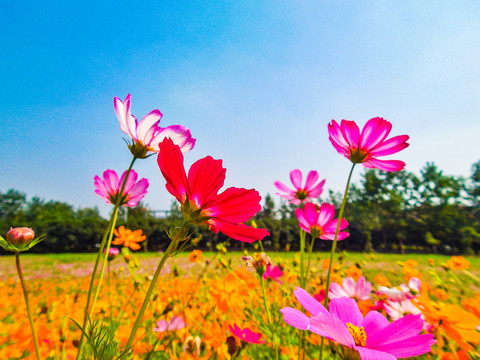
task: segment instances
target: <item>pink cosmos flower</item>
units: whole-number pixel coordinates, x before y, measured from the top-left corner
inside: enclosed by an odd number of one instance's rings
[[[255,344],[263,344],[267,341],[259,341],[262,336],[262,334],[260,333],[256,333],[247,328],[243,329],[241,329],[236,325],[238,324],[234,324],[233,328],[230,324],[229,328],[233,335],[239,338],[244,341]]]
[[[125,171],[119,180],[115,171],[111,170],[106,170],[103,174],[103,181],[99,176],[95,176],[94,179],[95,193],[107,202],[114,205],[115,204],[125,177],[128,171]],[[143,198],[147,192],[146,190],[149,184],[147,179],[143,178],[137,182],[138,175],[134,170],[130,170],[124,189],[120,197],[120,206],[135,207]]]
[[[319,238],[325,240],[334,240],[338,219],[333,219],[335,210],[334,206],[329,204],[324,203],[319,207],[312,203],[306,203],[303,209],[297,208],[295,213],[299,221],[300,228],[309,233],[315,238]],[[342,240],[348,237],[349,233],[341,231],[348,227],[348,222],[342,218],[338,235],[338,241]]]
[[[404,169],[405,163],[398,160],[379,160],[377,157],[389,155],[396,153],[409,146],[407,142],[410,136],[406,135],[397,136],[386,140],[390,132],[392,127],[391,123],[379,117],[368,120],[361,133],[358,126],[354,121],[342,120],[340,126],[334,119],[328,126],[329,138],[336,150],[354,163],[360,163],[367,168],[376,168],[385,171],[398,171]]]
[[[353,298],[357,300],[369,300],[372,289],[372,284],[366,280],[364,276],[360,276],[357,283],[353,278],[349,277],[344,278],[343,283],[343,287],[336,283],[330,283],[329,299],[345,297]]]
[[[173,316],[170,321],[167,322],[167,321],[163,319],[158,321],[155,328],[153,328],[153,331],[157,332],[174,331],[179,330],[185,327],[186,326],[184,321],[183,318],[177,316]]]
[[[407,284],[402,284],[398,287],[393,288],[389,288],[384,286],[380,286],[377,290],[377,295],[386,295],[388,298],[388,300],[401,302],[402,301],[415,298],[420,292],[421,280],[415,277],[412,277]]]
[[[376,311],[370,311],[364,318],[362,315],[355,300],[344,297],[330,300],[329,312],[303,289],[297,288],[294,292],[297,299],[301,304],[312,316],[310,317],[298,310],[286,307],[280,310],[286,323],[301,330],[308,330],[333,341],[343,346],[345,353],[353,357],[357,352],[362,360],[393,360],[399,358],[412,357],[421,355],[431,351],[431,347],[435,342],[433,334],[418,334],[422,331],[423,323],[420,315],[408,315],[391,323],[381,314]]]
[[[269,279],[273,280],[280,284],[282,284],[282,280],[279,279],[283,276],[283,271],[279,268],[281,267],[276,266],[272,267],[270,264],[266,266],[265,274],[264,272],[263,277],[265,280]]]
[[[146,115],[140,122],[130,113],[131,94],[128,94],[123,103],[118,97],[114,97],[114,106],[115,112],[119,121],[121,130],[135,142],[129,146],[132,152],[137,151],[134,155],[140,155],[137,157],[145,157],[146,153],[150,151],[157,153],[159,152],[158,145],[165,138],[171,138],[176,145],[180,146],[182,152],[187,152],[194,147],[196,141],[192,137],[189,129],[182,125],[175,125],[164,128],[159,127],[158,125],[163,115],[159,110],[153,110]]]
[[[317,171],[311,171],[308,173],[305,185],[302,188],[302,174],[300,170],[296,169],[290,172],[290,178],[293,185],[295,189],[291,189],[278,180],[274,184],[276,188],[280,191],[284,192],[286,194],[276,193],[281,197],[286,199],[290,202],[297,205],[309,200],[314,199],[319,197],[323,191],[323,187],[325,183],[325,180],[320,181],[317,185],[316,183],[319,177]]]
[[[120,250],[119,249],[114,247],[110,247],[108,252],[107,259],[109,261],[116,259],[114,258],[120,254]],[[106,250],[106,248],[104,251],[105,254]]]
[[[383,307],[392,320],[397,320],[408,314],[412,314],[416,315],[421,313],[420,309],[413,304],[414,299],[405,299],[401,301],[395,301],[387,300],[387,302],[383,304]]]
[[[195,162],[191,167],[187,177],[183,163],[183,155],[179,147],[170,139],[166,139],[159,144],[160,150],[157,161],[161,171],[166,180],[166,188],[182,205],[181,209],[183,214],[198,224],[207,224],[212,231],[216,233],[221,232],[234,239],[251,243],[257,240],[261,240],[270,233],[266,230],[241,224],[247,221],[261,209],[260,202],[261,198],[256,190],[231,187],[218,195],[218,191],[224,185],[226,169],[222,168],[222,160],[214,160],[210,155]]]

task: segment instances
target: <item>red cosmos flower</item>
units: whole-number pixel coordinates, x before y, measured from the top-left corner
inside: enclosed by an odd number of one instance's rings
[[[406,135],[396,136],[387,140],[387,138],[392,128],[391,123],[381,118],[377,117],[369,120],[363,128],[361,134],[358,126],[354,121],[342,120],[340,126],[334,119],[328,126],[329,138],[336,150],[354,163],[360,163],[367,168],[375,168],[385,171],[399,171],[404,168],[405,163],[398,160],[380,160],[376,157],[390,155],[396,153],[409,146],[407,142],[410,136]]]
[[[260,202],[261,198],[256,190],[231,187],[218,195],[218,191],[224,185],[226,169],[222,168],[222,160],[216,160],[209,156],[195,162],[191,167],[187,177],[183,163],[183,155],[180,149],[171,139],[167,138],[159,144],[160,150],[157,161],[161,171],[167,182],[166,188],[182,205],[181,209],[184,216],[189,217],[198,224],[206,223],[212,231],[216,233],[221,232],[234,239],[251,243],[257,240],[261,240],[270,233],[265,229],[254,228],[240,223],[246,222],[261,209]]]

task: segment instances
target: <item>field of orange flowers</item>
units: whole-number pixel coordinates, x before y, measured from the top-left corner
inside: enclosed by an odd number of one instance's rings
[[[284,323],[280,310],[286,306],[302,309],[292,294],[299,281],[298,253],[273,253],[270,268],[263,277],[273,323],[272,328],[263,307],[261,279],[251,266],[241,260],[243,254],[226,252],[224,247],[218,253],[205,255],[199,249],[172,259],[166,263],[134,343],[134,359],[274,359],[274,347],[278,346],[281,359],[297,359],[301,332]],[[334,265],[332,281],[337,284],[334,288],[357,301],[363,314],[374,308],[394,320],[408,313],[421,313],[426,331],[433,333],[437,342],[432,348],[432,352],[422,357],[436,359],[465,359],[475,357],[480,341],[480,290],[477,276],[480,272],[475,258],[468,260],[462,257],[391,257],[383,255],[341,254]],[[38,336],[41,358],[46,359],[76,359],[81,332],[73,320],[81,324],[89,283],[89,274],[94,263],[83,254],[77,262],[72,254],[51,256],[25,256],[24,273],[29,285],[30,300]],[[93,331],[110,337],[108,344],[121,348],[126,342],[158,258],[155,254],[135,254],[124,250],[120,255],[110,261],[106,288],[100,295],[92,318],[96,326]],[[20,285],[15,275],[14,257],[5,256],[0,259],[0,294],[1,298],[0,359],[34,359],[34,349]],[[325,294],[325,279],[329,261],[327,254],[314,254],[308,284],[306,290],[321,302]],[[305,333],[305,359],[318,359],[321,338],[313,332]],[[99,331],[107,323],[114,323],[110,334]],[[261,336],[252,342],[251,334]],[[91,354],[87,345],[85,355]]]

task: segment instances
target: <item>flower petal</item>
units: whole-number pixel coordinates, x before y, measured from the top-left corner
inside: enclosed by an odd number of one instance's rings
[[[157,162],[166,181],[166,188],[171,194],[177,198],[177,200],[183,204],[189,193],[187,178],[183,164],[183,155],[178,146],[174,144],[171,139],[167,138],[159,145],[160,151],[157,160]]]
[[[167,138],[171,138],[174,144],[178,145],[183,153],[190,151],[194,146],[196,141],[191,135],[190,130],[186,127],[182,125],[173,125],[162,129],[156,134],[154,138],[151,142],[151,147],[155,149],[159,143],[163,141],[163,139]]]
[[[153,136],[154,132],[151,132],[152,128],[156,128],[163,114],[158,110],[153,110],[144,116],[138,125],[137,130],[137,137],[145,146],[149,146]]]
[[[290,172],[290,178],[292,183],[297,190],[298,190],[302,189],[302,174],[300,170],[296,169],[295,169]]]
[[[298,287],[294,290],[294,294],[297,299],[304,308],[313,316],[315,316],[321,313],[326,314],[328,314],[328,311],[304,289]]]
[[[313,187],[316,182],[317,181],[319,176],[317,171],[316,171],[313,170],[308,173],[306,181],[304,188],[305,190],[309,191],[311,187]]]
[[[364,127],[361,134],[360,139],[360,148],[368,151],[373,149],[379,144],[384,141],[390,132],[392,127],[390,122],[379,117],[377,117],[369,120]]]
[[[348,330],[346,325],[334,314],[328,314],[320,313],[316,316],[311,318],[310,322],[313,327],[312,331],[317,330],[322,334],[325,334],[325,337],[339,343],[340,344],[352,348],[356,345],[352,336]],[[333,301],[338,299],[332,299]]]
[[[191,192],[191,197],[189,200],[194,202],[198,208],[206,207],[209,202],[213,202],[216,198],[218,192],[223,185],[225,180],[226,169],[222,167],[222,160],[216,160],[209,156],[208,156],[195,162],[191,167],[188,174],[188,181]]]
[[[367,168],[374,168],[385,171],[389,172],[394,171],[398,171],[402,170],[405,166],[405,164],[403,161],[395,160],[382,160],[376,159],[374,158],[362,163],[363,166]]]
[[[387,140],[381,143],[372,150],[370,151],[370,155],[374,157],[390,155],[400,151],[409,146],[409,145],[406,141],[409,139],[409,135],[400,135]]]
[[[250,243],[257,241],[263,240],[264,236],[265,237],[271,234],[265,229],[259,228],[255,228],[242,224],[235,224],[225,221],[221,219],[211,219],[206,222],[210,225],[211,230],[215,232],[221,232],[233,239]]]
[[[310,318],[299,310],[292,308],[286,307],[282,309],[279,311],[283,314],[283,318],[286,323],[298,329],[303,330],[308,330],[310,326]]]
[[[363,320],[363,317],[361,313],[355,300],[345,297],[341,298],[335,298],[331,300],[329,306],[330,314],[335,315],[344,323],[350,323],[356,326],[360,326]]]
[[[388,353],[392,355],[396,358],[405,358],[418,356],[427,353],[431,351],[431,346],[436,342],[433,334],[425,334],[421,335],[418,335],[396,342],[388,344],[383,344],[375,347],[376,350],[383,351]]]
[[[358,148],[359,146],[360,133],[357,124],[353,121],[346,120],[342,120],[341,125],[341,129],[343,136],[348,144],[349,149],[350,148]]]
[[[396,357],[392,355],[385,352],[379,351],[376,350],[363,347],[355,347],[355,348],[359,353],[361,359],[364,360],[396,360]]]
[[[421,332],[424,323],[420,315],[413,315],[409,314],[391,323],[387,326],[383,328],[381,337],[379,336],[369,341],[367,337],[368,346],[372,348],[378,348],[381,346],[389,344],[393,344],[412,337],[417,335]]]
[[[247,221],[259,211],[261,210],[261,204],[260,206],[261,197],[257,191],[253,189],[245,189],[232,187],[227,189],[216,197],[216,199],[205,207],[205,212],[210,216],[224,220],[233,223],[242,223]]]

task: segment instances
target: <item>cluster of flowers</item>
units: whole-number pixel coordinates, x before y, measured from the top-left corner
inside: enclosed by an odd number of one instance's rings
[[[378,287],[373,299],[372,284],[363,277],[343,279],[342,285],[335,281],[336,267],[332,264],[337,241],[348,239],[348,222],[342,218],[352,173],[356,164],[385,171],[399,171],[406,165],[400,160],[382,160],[378,157],[394,154],[408,146],[406,134],[387,139],[392,127],[389,122],[381,118],[370,119],[361,131],[355,122],[344,120],[339,125],[334,119],[328,127],[330,140],[336,150],[353,163],[338,219],[333,205],[314,203],[323,191],[325,180],[320,181],[317,171],[310,171],[304,186],[301,172],[297,169],[289,173],[294,190],[279,182],[275,183],[280,196],[299,206],[296,211],[300,229],[300,286],[292,292],[310,316],[292,307],[289,296],[296,274],[290,277],[263,252],[243,257],[246,264],[254,268],[257,276],[241,268],[233,270],[228,261],[219,262],[227,273],[206,278],[208,262],[196,278],[163,279],[161,290],[156,287],[162,268],[167,260],[192,237],[189,225],[205,225],[215,233],[221,232],[230,238],[248,243],[259,242],[269,234],[267,230],[246,224],[260,209],[260,195],[256,190],[232,187],[220,192],[224,184],[226,171],[221,161],[208,156],[193,163],[188,172],[184,168],[184,154],[194,148],[195,142],[186,126],[178,125],[161,128],[159,124],[163,114],[154,109],[139,121],[130,113],[130,94],[125,100],[114,98],[114,108],[122,131],[131,138],[128,147],[133,157],[130,167],[119,177],[115,171],[109,170],[94,178],[95,193],[114,206],[109,226],[104,235],[93,271],[83,312],[83,333],[78,342],[70,345],[78,347],[77,358],[81,360],[86,338],[95,330],[86,326],[93,315],[101,318],[103,313],[109,313],[110,327],[114,317],[119,323],[115,336],[125,354],[132,356],[143,354],[148,358],[160,348],[159,359],[218,358],[291,358],[290,344],[294,343],[293,328],[313,332],[318,340],[308,338],[316,347],[313,351],[302,336],[297,342],[298,357],[305,359],[306,354],[318,350],[322,360],[324,339],[330,341],[331,348],[344,359],[391,359],[420,356],[429,352],[435,343],[434,334],[443,342],[447,339],[440,330],[446,321],[438,305],[431,302],[421,281],[413,277],[397,288]],[[144,159],[157,153],[157,164],[166,182],[166,189],[179,202],[184,224],[167,232],[171,240],[153,276],[148,276],[142,287],[131,253],[125,252],[124,257],[134,280],[127,306],[138,303],[133,298],[145,292],[133,326],[123,320],[126,309],[112,304],[110,281],[107,296],[100,291],[107,261],[112,261],[119,252],[111,244],[137,250],[145,237],[140,230],[132,231],[123,227],[115,228],[118,208],[122,206],[134,207],[145,196],[149,184],[147,179],[138,179],[138,175],[132,168],[136,159]],[[34,349],[38,360],[48,351],[55,353],[43,331],[38,343],[18,255],[38,242],[28,230],[13,230],[0,243],[3,247],[16,253],[18,269],[34,341]],[[325,284],[323,275],[314,274],[323,284],[323,292],[311,296],[304,288],[314,288],[308,283],[313,242],[316,238],[333,241]],[[477,340],[452,326],[459,336],[453,337],[461,352],[472,352]],[[304,264],[305,241],[307,232],[311,238],[308,265]],[[65,324],[59,330],[62,352],[66,351]],[[155,322],[148,333],[142,321],[146,313]],[[189,256],[192,262],[201,264],[202,256],[198,251]],[[280,312],[284,322],[293,327],[286,329],[279,324]],[[97,354],[96,345],[88,338],[93,354]],[[257,318],[253,326],[238,326]],[[115,293],[125,292],[117,281]],[[248,342],[260,347],[245,350]],[[78,292],[73,300],[75,305],[80,297]],[[361,308],[362,301],[372,303]],[[272,350],[261,350],[260,344]],[[149,302],[155,292],[154,303]]]

